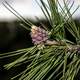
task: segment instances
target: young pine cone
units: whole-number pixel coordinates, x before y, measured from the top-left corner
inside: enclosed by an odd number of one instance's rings
[[[32,26],[31,33],[32,42],[35,44],[39,44],[44,43],[48,40],[48,32],[41,28],[40,27]]]

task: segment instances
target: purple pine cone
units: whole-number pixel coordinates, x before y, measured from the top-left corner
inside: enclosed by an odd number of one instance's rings
[[[39,44],[44,43],[47,39],[48,41],[48,32],[41,28],[40,27],[32,26],[31,33],[32,42],[35,44]]]

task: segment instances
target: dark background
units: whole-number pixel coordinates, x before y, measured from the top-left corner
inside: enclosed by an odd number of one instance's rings
[[[20,49],[21,49],[28,47],[33,46],[32,41],[31,43],[30,31],[28,31],[21,26],[20,25],[17,21],[7,22],[8,21],[4,22],[0,22],[0,54],[2,54],[8,52],[14,51]],[[4,69],[3,65],[15,60],[17,57],[20,57],[18,56],[15,57],[11,58],[13,57],[8,58],[0,59],[0,80],[10,80],[11,77],[14,77],[12,76],[18,74],[18,73],[26,68],[26,64],[22,64],[24,65],[17,67],[19,68],[13,68],[9,70]],[[74,42],[75,42],[75,40],[73,36],[66,30],[65,29],[66,33],[66,38]],[[40,24],[40,22],[42,22],[42,23],[47,25],[45,26],[49,26],[49,25],[48,21],[44,20],[42,20],[39,22],[35,22],[33,21],[31,22],[39,26]],[[75,24],[80,26],[80,20],[78,19],[73,20],[77,23]],[[80,80],[79,78],[78,80]]]
[[[6,22],[8,21],[2,22],[0,22],[0,54],[1,54],[13,51],[20,49],[26,48],[32,46],[33,46],[30,35],[30,31],[29,31],[25,29],[21,26],[20,26],[19,22],[15,20],[15,21],[8,22],[10,21]],[[0,59],[0,80],[10,80],[10,78],[17,74],[21,71],[25,69],[26,65],[27,64],[24,64],[21,66],[17,68],[13,68],[9,70],[4,69],[3,65],[15,60],[17,57],[18,57],[20,56],[18,56],[13,57]],[[46,24],[47,27],[49,25],[48,21],[47,21],[43,19],[39,21],[39,22],[35,21],[32,20],[31,22],[39,26],[40,24],[41,26],[40,21],[41,23]]]

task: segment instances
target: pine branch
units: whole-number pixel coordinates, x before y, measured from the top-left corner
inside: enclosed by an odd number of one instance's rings
[[[63,0],[64,4],[64,7],[62,7],[58,0],[47,0],[48,4],[48,5],[42,0],[40,0],[42,6],[36,1],[40,7],[45,17],[49,22],[51,27],[51,30],[48,30],[48,28],[44,27],[43,23],[42,26],[43,24],[44,29],[40,27],[38,27],[33,24],[28,20],[27,20],[18,13],[8,2],[4,1],[3,4],[9,11],[15,15],[18,19],[24,23],[25,24],[20,23],[22,27],[26,29],[31,31],[31,35],[32,41],[34,45],[33,47],[19,50],[18,51],[14,51],[9,53],[0,54],[0,59],[8,57],[12,57],[18,55],[22,55],[19,58],[8,64],[7,64],[3,66],[7,69],[11,69],[13,67],[19,66],[23,64],[24,63],[29,64],[26,67],[26,69],[12,78],[13,79],[19,77],[19,80],[49,80],[53,79],[62,80],[74,80],[74,79],[78,73],[80,69],[80,58],[79,60],[80,47],[79,43],[80,39],[79,28],[78,29],[72,17],[75,12],[79,7],[76,8],[72,14],[71,14],[70,10],[71,10],[74,4],[74,1],[68,8],[69,4],[69,1],[67,0]],[[68,31],[73,35],[76,40],[77,44],[66,39],[65,38],[65,28],[66,27]],[[61,10],[61,13],[59,12],[58,7],[59,6]],[[64,28],[65,22],[67,25]],[[37,18],[36,16],[37,20],[40,20]],[[28,27],[26,26],[27,24],[28,26]]]

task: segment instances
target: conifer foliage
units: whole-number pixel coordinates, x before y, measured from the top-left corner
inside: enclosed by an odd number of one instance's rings
[[[75,9],[73,13],[70,12],[70,11],[74,5],[74,2],[73,2],[70,4],[69,0],[63,0],[64,5],[63,8],[58,0],[47,0],[48,4],[45,3],[44,0],[39,0],[41,4],[39,4],[38,0],[36,0],[36,1],[40,7],[45,17],[45,19],[49,21],[50,26],[46,27],[42,27],[35,25],[28,20],[23,17],[9,4],[5,1],[4,3],[3,1],[3,5],[12,13],[20,20],[18,21],[22,21],[22,23],[20,23],[24,28],[30,31],[30,36],[31,34],[32,41],[34,44],[34,46],[27,48],[11,52],[7,53],[0,54],[0,58],[11,57],[18,55],[22,55],[21,56],[17,58],[17,59],[10,63],[4,65],[4,68],[8,70],[12,68],[13,67],[17,67],[20,65],[25,64],[23,63],[27,64],[27,65],[24,71],[23,71],[12,78],[10,79],[17,79],[18,76],[18,80],[76,80],[80,70],[80,54],[79,56],[80,50],[80,26],[76,25],[72,17],[79,7],[79,6]],[[69,40],[66,38],[65,29],[67,29],[74,38],[75,38],[76,42],[73,42]]]

